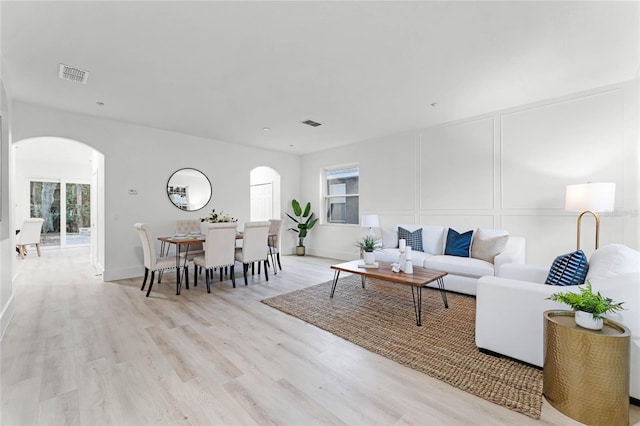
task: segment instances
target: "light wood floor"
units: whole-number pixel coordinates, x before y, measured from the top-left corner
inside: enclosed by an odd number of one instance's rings
[[[283,257],[284,270],[266,282],[262,276],[251,277],[246,288],[239,273],[238,288],[233,289],[229,281],[214,281],[211,294],[206,293],[203,279],[199,286],[175,296],[175,277],[169,273],[148,299],[140,289],[141,279],[103,283],[88,264],[88,252],[84,249],[44,250],[40,259],[32,253],[18,263],[19,275],[15,284],[17,310],[1,345],[1,425],[106,425],[196,424],[287,425],[332,424],[367,425],[507,425],[576,424],[545,402],[540,422],[488,402],[384,358],[260,303],[265,298],[332,279],[330,259]],[[632,407],[632,423],[640,421],[640,408]]]

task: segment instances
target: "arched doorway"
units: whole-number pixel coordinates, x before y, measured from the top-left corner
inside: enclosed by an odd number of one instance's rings
[[[102,153],[79,141],[55,137],[37,137],[14,142],[14,171],[13,176],[14,226],[17,230],[24,219],[31,217],[41,217],[45,219],[41,246],[45,249],[49,247],[63,248],[84,246],[90,249],[90,261],[102,273],[104,262],[103,225],[103,211],[99,207],[103,206],[104,191],[101,185],[103,180],[100,176],[104,167],[104,157]]]
[[[269,167],[261,166],[253,169],[250,173],[250,220],[255,221],[272,219],[270,218],[281,218],[281,203],[280,174],[275,170]]]

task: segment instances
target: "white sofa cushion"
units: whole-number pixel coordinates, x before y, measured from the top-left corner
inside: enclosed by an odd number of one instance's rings
[[[424,263],[426,268],[434,269],[447,272],[452,274],[470,277],[494,276],[494,265],[483,260],[465,257],[450,256],[444,255],[432,256],[426,259]]]
[[[626,246],[619,244],[610,244],[596,250],[591,256],[589,260],[589,267],[586,279],[589,280],[596,278],[606,278],[628,273],[640,272],[640,253]]]
[[[382,247],[383,249],[392,248],[397,248],[399,247],[397,230],[385,228],[381,228]]]

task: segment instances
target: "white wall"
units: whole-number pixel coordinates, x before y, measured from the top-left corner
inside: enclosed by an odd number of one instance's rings
[[[2,126],[0,136],[0,211],[1,215],[0,222],[0,339],[3,335],[15,311],[14,295],[12,278],[13,274],[13,262],[15,262],[15,248],[12,244],[10,229],[11,218],[9,206],[12,201],[9,189],[9,180],[11,163],[9,153],[11,118],[11,110],[8,97],[5,91],[3,83],[0,78],[0,116],[2,120]]]
[[[218,141],[55,110],[15,101],[12,119],[14,141],[41,136],[56,136],[83,142],[104,154],[105,215],[104,219],[105,241],[104,280],[112,280],[142,275],[142,252],[139,239],[132,225],[137,222],[147,222],[157,236],[173,234],[175,220],[201,217],[213,208],[227,212],[238,218],[240,226],[249,219],[249,195],[250,171],[257,166],[269,166],[281,174],[283,200],[289,200],[299,194],[299,156],[274,152]],[[166,193],[166,182],[174,171],[186,167],[200,170],[210,179],[213,189],[212,199],[204,209],[196,212],[181,211],[171,204]],[[284,252],[292,250],[293,243],[284,239]],[[128,195],[128,189],[137,189],[137,195]]]
[[[616,242],[638,249],[640,244],[638,206],[639,179],[638,174],[638,80],[565,97],[509,109],[438,126],[383,137],[336,149],[304,156],[302,160],[302,194],[314,204],[314,211],[321,214],[321,170],[326,167],[355,162],[360,165],[360,214],[379,213],[382,226],[391,228],[398,223],[415,223],[465,228],[488,227],[507,229],[511,234],[527,237],[528,263],[549,265],[557,255],[575,250],[577,213],[564,212],[564,192],[567,184],[604,181],[617,183],[615,212],[601,215],[600,245]],[[354,243],[366,231],[356,226],[323,224],[309,233],[307,251],[312,254],[347,259],[358,256]],[[588,256],[593,250],[595,237],[593,219],[584,218],[582,228],[582,248]]]

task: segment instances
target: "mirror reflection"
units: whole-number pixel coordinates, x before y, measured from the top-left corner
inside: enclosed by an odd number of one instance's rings
[[[167,193],[170,200],[175,206],[182,210],[189,211],[195,211],[203,208],[210,200],[212,193],[212,189],[210,181],[201,171],[191,168],[184,168],[178,170],[171,175],[167,184]]]

